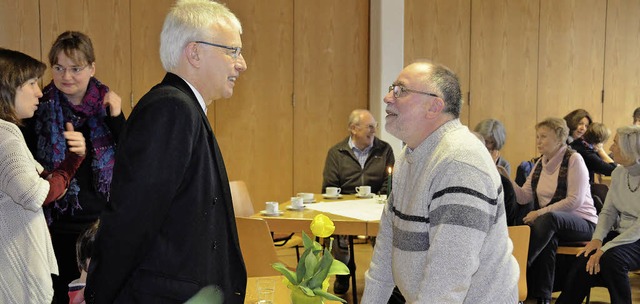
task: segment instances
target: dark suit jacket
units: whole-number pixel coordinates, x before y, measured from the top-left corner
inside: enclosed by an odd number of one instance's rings
[[[168,73],[160,84],[151,89],[135,107],[121,136],[116,157],[110,202],[101,217],[101,225],[97,235],[85,293],[86,300],[90,303],[182,303],[206,285],[216,285],[224,294],[225,303],[243,303],[246,286],[246,272],[239,245],[227,174],[219,148],[205,114],[187,83],[176,75]]]

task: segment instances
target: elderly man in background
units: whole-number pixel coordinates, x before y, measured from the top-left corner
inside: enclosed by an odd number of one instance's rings
[[[459,120],[462,101],[458,77],[445,66],[429,62],[417,62],[404,68],[383,100],[386,104],[386,130],[406,143],[393,173],[393,190],[380,222],[380,229],[369,269],[365,275],[365,289],[362,303],[385,303],[396,284],[409,303],[516,303],[518,299],[518,265],[512,254],[513,246],[508,235],[500,176],[488,151]]]
[[[392,167],[395,161],[393,151],[389,144],[379,139],[375,135],[377,124],[373,116],[369,111],[362,109],[356,109],[349,115],[348,130],[350,135],[329,149],[326,160],[323,175],[322,192],[327,187],[340,187],[343,194],[352,194],[356,193],[355,187],[366,185],[371,187],[372,193],[387,194],[387,184],[388,168]],[[334,257],[348,265],[353,274],[355,270],[355,262],[350,260],[347,236],[339,236],[334,240],[333,251]],[[338,275],[334,284],[334,293],[343,294],[349,290],[349,275]]]
[[[238,75],[248,67],[241,53],[241,25],[236,16],[223,5],[207,0],[179,0],[166,17],[161,35],[160,55],[163,66],[168,73],[162,81],[143,96],[134,109],[120,138],[114,171],[110,204],[102,214],[89,271],[85,295],[88,303],[183,303],[203,288],[213,285],[223,294],[224,303],[244,303],[247,275],[239,245],[228,179],[221,152],[206,116],[206,108],[214,100],[231,97]]]

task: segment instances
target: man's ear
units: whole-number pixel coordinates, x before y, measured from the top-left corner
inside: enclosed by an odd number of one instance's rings
[[[184,54],[190,64],[195,67],[200,67],[199,50],[197,46],[197,43],[193,42],[191,42],[186,46],[184,50]]]
[[[434,117],[438,115],[444,110],[445,106],[444,100],[438,97],[434,97],[432,102],[431,103],[428,107],[427,111],[427,115],[431,117]]]

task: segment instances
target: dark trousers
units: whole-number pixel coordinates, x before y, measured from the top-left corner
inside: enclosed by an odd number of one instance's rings
[[[575,215],[565,212],[550,212],[538,217],[531,226],[531,234],[528,257],[528,264],[527,279],[530,298],[545,299],[551,299],[555,275],[556,253],[559,241],[570,242],[590,240],[596,224],[590,222]]]
[[[613,247],[606,251],[601,257],[599,262],[600,266],[600,273],[591,276],[586,270],[586,264],[589,257],[580,256],[569,274],[569,279],[556,303],[582,303],[584,299],[589,292],[591,287],[598,286],[605,286],[609,291],[611,303],[632,304],[631,292],[628,271],[640,268],[640,240],[633,243]],[[616,237],[618,232],[610,232],[604,241],[604,243]]]
[[[76,243],[79,233],[63,233],[52,231],[51,235],[52,239],[52,242],[59,270],[59,276],[52,276],[54,288],[54,299],[53,303],[62,304],[69,303],[68,290],[68,284],[72,281],[80,277],[80,274],[76,258]]]

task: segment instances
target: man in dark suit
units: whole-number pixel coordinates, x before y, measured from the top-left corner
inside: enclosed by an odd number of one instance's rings
[[[101,225],[96,238],[85,294],[88,303],[183,303],[205,286],[213,285],[223,293],[224,303],[243,303],[246,286],[246,271],[239,246],[227,174],[219,147],[206,116],[206,107],[213,100],[231,97],[236,79],[247,67],[241,52],[241,25],[237,18],[223,5],[207,0],[177,2],[166,17],[161,36],[160,54],[163,65],[168,72],[162,82],[151,89],[137,104],[121,136],[116,157],[110,203],[101,217]]]

